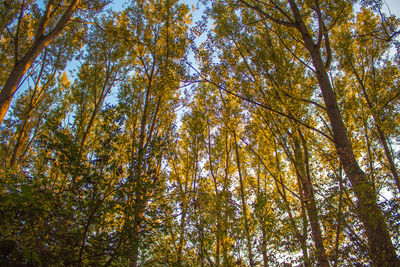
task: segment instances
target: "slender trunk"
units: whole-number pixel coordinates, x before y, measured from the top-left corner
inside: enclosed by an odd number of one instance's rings
[[[378,133],[378,137],[384,149],[384,151],[389,167],[390,172],[391,172],[396,185],[399,192],[400,194],[400,180],[398,172],[394,162],[392,154],[390,151],[386,136],[381,127],[380,128],[380,123],[379,119],[376,118],[376,114],[375,114],[373,105],[369,97],[366,89],[362,80],[358,74],[354,66],[352,65],[351,64],[352,69],[361,88],[363,93],[363,95],[371,112],[374,123]]]
[[[220,192],[218,192],[217,184],[216,183],[216,179],[214,179],[214,188],[217,200],[216,205],[216,211],[215,209],[216,217],[216,229],[215,233],[216,237],[216,241],[215,264],[218,267],[220,266],[220,256],[221,230],[221,197]]]
[[[30,111],[26,116],[20,129],[15,146],[13,150],[11,159],[10,160],[10,167],[13,168],[14,168],[17,162],[17,159],[19,154],[22,147],[22,144],[25,138],[27,127],[28,129],[29,124],[28,120],[29,120],[31,113]]]
[[[132,231],[130,241],[130,248],[131,250],[129,267],[136,267],[137,265],[139,253],[140,239],[140,235],[143,218],[144,213],[145,203],[143,196],[141,193],[136,193],[136,197],[134,207],[132,226]]]
[[[297,177],[297,183],[299,186],[299,192],[301,207],[301,213],[303,224],[303,228],[302,235],[304,239],[308,236],[308,227],[309,221],[307,217],[307,209],[305,205],[305,194],[303,188],[302,182],[300,181],[300,177]],[[309,262],[306,264],[305,262],[305,265],[309,264]]]
[[[310,261],[308,255],[308,250],[306,236],[301,235],[297,227],[291,211],[290,208],[290,204],[287,198],[285,187],[283,185],[283,180],[281,179],[282,190],[280,190],[279,185],[277,181],[275,181],[275,183],[278,193],[281,197],[285,205],[284,205],[289,218],[290,225],[299,244],[303,254],[303,261],[305,266],[310,266]]]
[[[136,167],[136,172],[134,184],[135,192],[134,191],[135,198],[133,215],[132,222],[132,231],[130,239],[130,260],[129,267],[136,267],[137,265],[139,252],[140,238],[140,233],[141,229],[144,210],[145,206],[144,193],[143,182],[141,178],[141,164],[138,161],[137,165],[140,165],[139,167]],[[139,159],[141,158],[140,155],[141,154],[139,151]]]
[[[322,235],[319,223],[319,217],[314,195],[313,187],[311,181],[309,170],[308,152],[304,138],[299,129],[299,133],[302,138],[302,144],[304,152],[304,157],[301,149],[300,144],[298,140],[294,136],[294,161],[297,165],[296,169],[297,174],[302,185],[302,189],[304,194],[304,201],[310,223],[312,234],[312,238],[315,244],[316,252],[317,257],[319,266],[329,266],[329,261],[328,261],[323,242]]]
[[[308,227],[308,225],[309,219],[307,218],[308,212],[307,213],[305,190],[303,189],[303,185],[300,179],[299,175],[297,175],[298,192],[299,194],[301,206],[301,215],[303,223],[303,230],[301,234],[299,229],[295,231],[298,231],[298,239],[303,249],[303,254],[304,253],[308,253],[308,251],[303,248],[307,247]],[[304,261],[303,263],[305,267],[309,267],[311,264],[307,254],[305,258],[304,256]],[[294,221],[293,221],[292,225],[296,227]],[[288,204],[286,208],[290,208]],[[285,197],[286,199],[286,194]]]
[[[228,194],[226,193],[230,191],[228,190],[229,180],[230,156],[229,158],[230,151],[228,141],[228,134],[226,130],[225,133],[225,143],[224,141],[225,147],[225,157],[224,176],[224,180],[222,194],[222,200],[221,200],[225,205],[229,203]],[[221,230],[221,236],[222,258],[222,266],[229,266],[231,265],[228,258],[228,246],[229,246],[227,241],[228,231],[228,213],[225,209],[223,213],[223,218],[222,222],[223,226]]]
[[[262,211],[258,217],[258,221],[259,221],[262,234],[261,244],[262,262],[264,267],[268,267],[269,266],[268,261],[269,261],[267,251],[267,247],[266,218],[267,214],[266,213]],[[263,194],[261,194],[261,184],[260,171],[261,173],[260,166],[261,168],[260,164],[259,167],[257,171],[257,196],[260,200],[263,196]],[[261,208],[263,211],[265,208],[264,204]],[[265,189],[266,185],[264,185]]]
[[[46,62],[46,50],[44,50],[44,57],[43,55],[42,65],[35,83],[33,92],[28,105],[26,113],[24,117],[23,123],[19,131],[16,144],[15,145],[10,162],[10,166],[11,168],[15,167],[16,163],[17,163],[17,159],[20,153],[20,149],[22,148],[22,144],[24,140],[30,123],[30,119],[34,108],[38,104],[41,93],[39,93],[39,95],[37,99],[36,98],[36,94],[38,93],[39,87],[39,83],[42,77],[44,69]],[[54,69],[51,79],[53,79],[54,76],[56,72]],[[48,81],[44,86],[44,88],[47,87]],[[44,90],[42,87],[42,91]]]
[[[146,127],[148,116],[148,109],[151,90],[151,84],[152,80],[150,79],[147,86],[146,90],[144,103],[143,112],[141,119],[139,137],[139,143],[138,145],[136,162],[134,168],[134,174],[132,175],[134,187],[135,201],[134,205],[133,226],[133,234],[130,240],[131,249],[130,262],[130,267],[136,267],[137,265],[139,251],[140,233],[143,214],[146,203],[145,204],[144,198],[145,190],[142,177],[143,167],[144,162],[145,144]]]
[[[209,158],[209,164],[211,175],[213,179],[215,196],[217,200],[216,204],[215,211],[217,218],[217,225],[215,233],[216,237],[216,248],[215,263],[217,267],[221,266],[220,265],[220,230],[221,224],[220,220],[221,214],[220,215],[221,205],[221,201],[220,194],[218,190],[218,185],[217,178],[214,172],[212,156],[211,137],[211,131],[210,122],[207,118],[208,136],[207,145],[208,151],[207,151]]]
[[[289,221],[292,228],[294,232],[296,238],[302,250],[303,256],[303,261],[305,266],[310,266],[310,261],[308,255],[308,253],[306,235],[301,235],[297,227],[290,209],[290,205],[288,200],[287,198],[286,191],[283,180],[281,175],[279,175],[280,180],[280,184],[282,188],[282,190],[280,190],[278,180],[279,179],[275,179],[275,183],[278,193],[281,197],[285,204],[285,207],[287,211],[289,217]],[[276,140],[274,143],[275,154],[275,158],[277,170],[280,170],[281,166],[278,154]],[[304,194],[300,192],[300,198]],[[303,204],[303,199],[300,199]]]
[[[78,152],[82,153],[83,150],[88,136],[92,127],[94,123],[94,121],[98,113],[99,109],[101,105],[101,101],[97,102],[99,103],[96,103],[95,107],[92,113],[88,124],[82,138],[79,149],[80,151]]]
[[[200,251],[199,255],[200,263],[201,263],[200,266],[203,267],[205,266],[205,252],[204,243],[205,239],[203,222],[201,216],[199,222],[200,241]]]
[[[241,166],[239,154],[238,145],[235,131],[233,131],[235,149],[237,165],[239,178],[240,188],[242,207],[245,226],[245,232],[247,241],[247,245],[248,255],[250,263],[250,266],[254,266],[252,250],[251,239],[249,226],[247,214],[247,206],[244,193],[244,186],[242,174],[241,170]]]
[[[321,50],[314,42],[305,25],[299,10],[293,0],[289,0],[290,5],[296,22],[296,26],[302,36],[305,47],[310,54],[319,84],[320,89],[323,97],[333,134],[335,146],[341,163],[347,176],[351,182],[357,201],[357,212],[358,216],[365,228],[369,246],[369,252],[373,262],[377,266],[400,266],[400,262],[397,256],[381,209],[377,203],[377,197],[366,175],[361,169],[356,160],[351,143],[347,135],[346,129],[338,107],[336,97],[333,91],[321,54]]]
[[[88,219],[87,222],[84,227],[84,231],[83,235],[80,249],[78,259],[78,267],[82,266],[82,261],[84,250],[85,250],[86,242],[88,235],[89,229],[95,214],[97,211],[102,201],[98,201],[90,214]]]
[[[230,261],[228,257],[228,245],[229,245],[227,241],[228,233],[227,225],[228,219],[228,213],[226,212],[225,211],[223,215],[224,221],[223,219],[224,224],[223,226],[221,238],[222,256],[222,266],[231,266]],[[225,193],[228,191],[224,191]]]
[[[184,199],[184,203],[182,205],[182,211],[180,227],[180,235],[178,251],[177,260],[177,265],[178,267],[182,266],[183,248],[184,247],[185,235],[186,216],[187,208],[186,202]]]
[[[262,229],[262,237],[261,250],[263,257],[263,267],[269,267],[269,263],[268,265],[269,259],[267,254],[266,243],[266,234],[265,225],[263,222]]]
[[[375,124],[377,129],[378,135],[382,145],[383,146],[385,155],[388,162],[389,168],[391,172],[397,187],[399,194],[400,192],[400,180],[398,172],[394,162],[394,160],[388,144],[387,141],[387,139],[383,131],[380,126],[376,123],[376,119],[375,121]]]
[[[334,254],[333,258],[334,266],[338,266],[339,250],[340,239],[342,228],[342,213],[343,193],[343,188],[341,175],[341,171],[340,169],[339,184],[339,189],[340,187],[339,195],[339,199],[337,217],[337,224],[335,236],[335,247]]]
[[[221,229],[220,231],[221,225],[220,205],[221,204],[217,204],[217,222],[216,239],[216,256],[215,254],[216,266],[219,267],[220,265],[220,246],[221,240],[220,242]],[[217,203],[220,203],[220,200],[216,200],[219,202]]]

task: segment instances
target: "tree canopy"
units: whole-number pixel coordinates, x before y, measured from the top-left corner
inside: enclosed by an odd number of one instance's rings
[[[0,5],[0,89],[0,225],[0,265],[13,266],[400,266],[400,242],[400,138],[400,18],[384,11],[384,1],[304,0],[203,0],[199,1],[159,0],[129,0],[120,8],[112,10],[108,0],[85,1],[81,0],[3,1]]]

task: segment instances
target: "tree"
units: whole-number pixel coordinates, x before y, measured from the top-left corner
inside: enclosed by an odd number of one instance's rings
[[[398,262],[398,260],[381,210],[377,203],[377,197],[367,177],[360,167],[354,155],[353,148],[348,136],[337,102],[327,70],[332,64],[332,50],[329,38],[331,28],[340,26],[339,12],[351,12],[351,6],[341,2],[332,3],[315,1],[308,3],[298,4],[294,1],[282,2],[272,2],[244,1],[237,2],[244,15],[246,9],[254,11],[262,22],[268,21],[267,29],[285,29],[292,35],[283,37],[292,40],[300,40],[301,47],[295,49],[302,49],[297,54],[291,50],[294,56],[309,67],[317,80],[329,120],[337,153],[345,172],[351,183],[357,199],[357,212],[365,228],[369,243],[370,255],[375,264],[379,265]],[[284,39],[280,36],[280,40],[284,45]],[[311,61],[311,66],[305,62]],[[228,2],[228,4],[236,5],[234,3]],[[326,55],[325,61],[322,56]]]
[[[0,265],[37,266],[71,265],[76,266],[266,266],[296,265],[341,266],[353,265],[398,266],[397,251],[400,245],[398,184],[398,148],[395,144],[399,130],[399,61],[392,53],[398,44],[398,18],[383,14],[379,0],[363,0],[359,13],[353,10],[353,2],[324,0],[288,1],[229,0],[201,1],[206,6],[202,17],[191,26],[191,14],[195,20],[199,17],[179,0],[134,0],[117,11],[99,12],[107,1],[80,1],[63,29],[41,50],[23,75],[9,113],[0,127],[0,225]],[[4,85],[13,69],[37,43],[51,33],[62,19],[73,1],[38,1],[23,0],[0,3],[0,63],[5,71],[0,74],[0,84]],[[41,27],[45,30],[37,38],[31,33]],[[39,24],[47,13],[47,27]]]
[[[335,49],[338,53],[341,68],[345,71],[342,79],[353,80],[356,85],[362,97],[357,100],[366,104],[368,115],[367,119],[371,116],[376,132],[372,136],[377,136],[387,161],[384,164],[390,172],[398,191],[400,190],[400,180],[397,168],[390,144],[390,136],[395,135],[396,127],[389,126],[396,118],[398,113],[393,105],[398,100],[398,93],[392,90],[396,87],[397,81],[390,77],[396,77],[399,70],[398,66],[394,65],[392,60],[388,60],[393,41],[388,41],[386,35],[394,25],[380,25],[378,18],[371,10],[363,8],[357,16],[351,26],[342,27],[342,31],[338,32],[338,36],[348,38],[346,42],[335,41]],[[349,32],[350,27],[356,30],[355,35]]]
[[[13,55],[8,57],[13,60],[13,65],[10,69],[9,76],[0,84],[3,84],[0,94],[0,126],[3,121],[13,97],[18,88],[20,81],[36,59],[50,43],[51,43],[61,34],[71,21],[77,25],[81,22],[73,17],[78,11],[87,9],[92,12],[83,11],[81,16],[88,15],[93,12],[97,12],[108,3],[107,1],[85,2],[87,1],[74,0],[64,6],[61,1],[48,0],[43,9],[39,8],[35,1],[27,1],[23,0],[19,5],[12,4],[8,1],[4,2],[2,25],[3,36],[6,41],[2,43],[3,47],[11,48]],[[28,24],[32,17],[35,19],[33,25]]]
[[[187,16],[188,11],[186,6],[179,4],[175,1],[153,1],[149,2],[139,1],[126,10],[126,15],[133,27],[132,34],[126,42],[140,40],[136,47],[135,76],[126,83],[121,89],[120,96],[122,108],[128,115],[126,132],[127,138],[130,142],[127,152],[129,163],[129,175],[127,179],[129,191],[128,199],[133,213],[127,212],[129,227],[129,245],[131,249],[130,256],[130,266],[136,266],[139,258],[142,232],[141,228],[144,218],[148,201],[152,198],[154,192],[153,188],[160,182],[161,169],[166,154],[163,147],[171,140],[173,129],[174,111],[177,106],[177,89],[185,71],[178,60],[184,56],[187,44],[185,40]]]

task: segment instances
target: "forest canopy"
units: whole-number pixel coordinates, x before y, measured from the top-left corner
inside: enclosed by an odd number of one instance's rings
[[[388,5],[382,0],[139,0],[119,1],[103,0],[5,0],[0,3],[0,223],[0,266],[326,266],[400,266],[400,18],[387,11]]]

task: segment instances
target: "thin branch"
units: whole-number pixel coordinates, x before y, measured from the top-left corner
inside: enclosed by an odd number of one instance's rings
[[[332,52],[330,43],[328,33],[328,29],[326,27],[324,21],[323,23],[324,31],[324,35],[325,47],[327,55],[325,63],[325,69],[328,71],[330,68],[332,61]]]
[[[279,5],[275,4],[277,3],[271,0],[270,1],[277,10],[282,14],[292,23],[293,23],[293,21],[291,17],[283,10],[279,7]],[[257,2],[265,5],[267,4],[259,0],[255,0]]]
[[[300,199],[300,198],[296,193],[291,190],[276,177],[269,169],[262,158],[261,157],[254,149],[250,144],[245,141],[243,137],[239,136],[238,136],[241,141],[246,145],[246,147],[250,149],[253,154],[257,157],[260,162],[271,176],[273,179],[297,198]],[[228,129],[231,131],[232,131],[232,129]],[[225,127],[228,127],[226,124]]]
[[[309,65],[304,61],[297,56],[286,44],[283,40],[281,36],[275,31],[271,28],[265,24],[264,24],[267,28],[276,34],[276,35],[284,46],[292,56],[298,60],[301,63],[309,69],[315,73],[317,72]]]
[[[280,111],[276,110],[271,107],[261,103],[255,101],[249,98],[243,96],[237,93],[233,92],[228,89],[223,87],[212,81],[206,78],[195,69],[191,64],[187,62],[187,63],[198,75],[204,79],[204,81],[213,85],[219,89],[229,94],[260,107],[262,107],[272,112],[280,115],[300,124],[307,128],[316,132],[320,134],[326,138],[333,143],[334,142],[332,138],[325,133],[291,116]]]
[[[291,95],[287,92],[283,90],[282,89],[283,94],[288,97],[293,99],[298,100],[303,102],[312,104],[321,109],[324,111],[326,111],[326,108],[322,105],[312,100],[301,98],[295,97]]]
[[[251,5],[245,1],[243,0],[239,0],[239,2],[240,2],[247,7],[254,10],[264,17],[265,17],[270,20],[274,22],[275,23],[289,27],[296,27],[296,26],[293,22],[289,22],[278,19],[273,17],[269,14],[265,12],[258,7]]]
[[[19,34],[21,23],[23,16],[25,5],[25,1],[23,1],[21,7],[17,24],[17,27],[14,39],[14,64],[17,65],[19,60]]]
[[[385,107],[391,102],[395,100],[400,96],[400,91],[399,91],[391,98],[383,105],[382,105],[381,109]]]
[[[319,5],[319,1],[317,0],[315,0],[315,12],[317,13],[318,21],[318,38],[317,42],[315,46],[318,48],[320,48],[323,39],[324,33],[324,26],[321,11]]]
[[[318,117],[320,118],[327,129],[332,136],[333,136],[333,134],[328,124],[323,117],[319,115]]]
[[[53,4],[54,0],[49,0],[46,6],[45,12],[43,15],[38,27],[35,38],[35,41],[37,41],[41,38],[42,38],[45,33],[46,28],[50,20],[51,12],[53,8]]]

